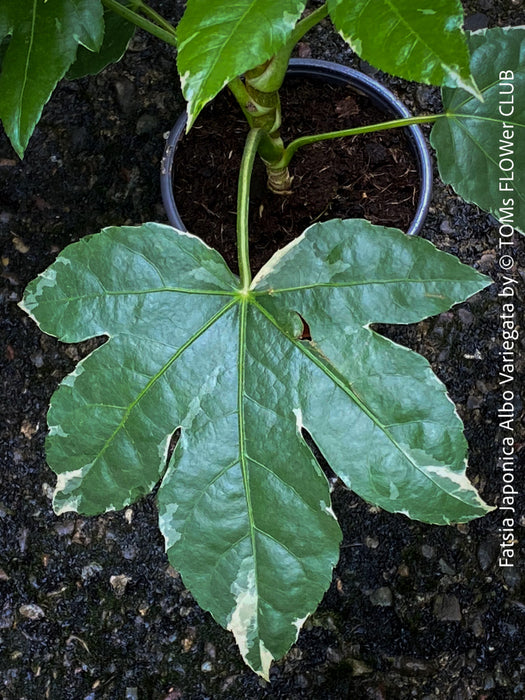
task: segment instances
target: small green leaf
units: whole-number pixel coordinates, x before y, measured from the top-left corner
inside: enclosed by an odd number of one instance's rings
[[[53,396],[48,416],[47,460],[58,476],[54,500],[56,512],[75,510],[88,514],[125,507],[160,482],[158,493],[159,519],[169,558],[202,607],[233,632],[246,663],[267,678],[271,661],[287,652],[307,615],[314,610],[330,581],[341,535],[330,505],[329,484],[302,436],[306,428],[344,482],[369,501],[432,523],[463,522],[490,511],[465,476],[466,447],[460,419],[425,359],[370,331],[371,322],[409,323],[443,310],[485,287],[488,279],[423,240],[362,221],[335,221],[315,225],[268,262],[245,294],[219,254],[194,237],[158,224],[108,229],[66,248],[53,265],[27,287],[22,306],[44,330],[69,343],[104,334],[109,340],[78,364]],[[171,435],[180,428],[180,436],[167,468],[166,457]],[[309,326],[313,340],[301,340],[303,318]]]
[[[460,0],[440,0],[439,9],[435,9],[436,3],[429,0],[344,0],[328,0],[329,11],[336,28],[357,54],[381,70],[406,79],[436,85],[459,85],[475,95],[479,94],[469,71],[469,56],[464,34],[462,30],[463,16]]]
[[[2,58],[0,81],[0,118],[15,150],[21,158],[45,105],[57,84],[74,60],[79,43],[94,49],[99,48],[103,34],[102,7],[99,0],[18,0],[0,5],[0,41],[10,36],[9,44]]]
[[[135,31],[135,26],[110,10],[104,9],[104,24],[105,28],[103,42],[99,49],[95,51],[89,51],[83,47],[79,47],[76,59],[67,73],[67,78],[76,79],[88,75],[96,75],[111,63],[118,62],[124,54]]]
[[[443,102],[448,118],[436,121],[431,133],[431,142],[436,150],[440,175],[445,183],[452,185],[456,192],[469,202],[473,202],[499,218],[503,215],[521,232],[525,233],[525,118],[525,27],[486,29],[469,35],[472,72],[484,98],[482,103],[460,89],[443,89]]]
[[[238,0],[234,3],[228,3],[223,0],[189,0],[185,13],[177,29],[178,47],[178,67],[184,96],[188,102],[188,129],[192,125],[202,108],[232,79],[263,63],[284,46],[305,6],[307,0]]]

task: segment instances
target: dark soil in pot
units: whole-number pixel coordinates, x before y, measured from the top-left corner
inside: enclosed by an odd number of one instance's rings
[[[43,448],[46,411],[52,391],[93,344],[67,345],[41,334],[17,306],[26,283],[45,268],[65,245],[105,226],[165,220],[157,182],[164,134],[184,106],[174,87],[173,55],[156,41],[139,37],[122,64],[98,77],[61,86],[45,110],[43,120],[22,164],[0,134],[0,390],[0,699],[5,700],[307,700],[483,700],[507,700],[524,697],[525,600],[523,543],[516,544],[516,566],[506,571],[498,566],[501,516],[496,512],[465,527],[431,527],[374,509],[337,483],[331,496],[345,536],[330,589],[285,659],[273,665],[269,686],[244,667],[231,636],[197,606],[178,575],[168,566],[151,496],[124,511],[91,518],[53,514],[49,496],[56,478],[46,465]],[[488,503],[501,503],[500,436],[498,429],[501,303],[496,285],[468,303],[415,326],[381,330],[425,355],[446,385],[463,418],[470,447],[471,475]],[[497,229],[493,218],[464,203],[436,180],[432,207],[421,235],[501,282],[496,264]],[[358,62],[333,32],[322,26],[304,41],[301,52],[358,66]],[[435,90],[392,79],[388,83],[414,112],[430,109],[439,99]],[[524,21],[512,2],[489,0],[482,5],[490,24]],[[523,446],[517,455],[518,519],[523,516]],[[516,444],[524,445],[523,406],[517,405]],[[521,275],[525,280],[525,240],[514,248]],[[518,379],[524,375],[525,341],[522,337],[516,371]],[[519,318],[523,318],[523,284],[516,300]],[[173,2],[154,4],[169,16]],[[481,3],[471,3],[471,12],[479,15]]]
[[[403,130],[391,130],[356,137],[322,142],[300,149],[291,162],[290,171],[294,179],[292,195],[282,197],[268,192],[264,167],[258,158],[253,176],[250,203],[250,239],[252,266],[255,273],[275,250],[288,243],[312,223],[333,218],[366,218],[373,223],[407,229],[415,214],[419,190],[417,162]],[[221,251],[232,268],[237,266],[235,240],[237,183],[236,179],[247,131],[246,123],[234,99],[225,91],[200,114],[195,125],[179,144],[174,157],[173,179],[175,200],[182,219],[190,231]],[[287,78],[282,91],[283,128],[281,132],[285,145],[298,136],[381,122],[388,118],[365,97],[344,86],[337,86],[305,78]]]

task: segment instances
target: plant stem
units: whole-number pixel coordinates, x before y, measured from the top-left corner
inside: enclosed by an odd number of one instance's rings
[[[167,31],[156,24],[138,14],[133,10],[125,6],[117,0],[102,0],[103,4],[114,12],[135,25],[171,45],[176,47],[176,42],[173,29],[173,33]]]
[[[168,21],[158,13],[152,8],[141,0],[134,0],[134,8],[140,11],[144,14],[148,16],[158,25],[164,29],[175,37],[176,35],[176,31],[169,21]]]
[[[249,199],[251,178],[255,156],[256,156],[258,144],[262,133],[261,129],[251,129],[248,134],[243,153],[240,169],[238,184],[237,209],[237,242],[239,270],[242,287],[242,293],[247,294],[251,283],[251,275],[249,253],[249,240],[248,235],[249,221]]]
[[[293,31],[288,42],[293,48],[296,44],[306,33],[323,19],[328,16],[328,10],[327,3],[324,3],[323,5],[298,22]]]
[[[366,126],[358,127],[337,131],[323,133],[299,138],[291,142],[285,149],[283,157],[278,163],[272,164],[275,168],[283,168],[288,166],[292,157],[299,148],[303,146],[312,144],[320,141],[380,131],[394,128],[405,127],[417,124],[430,123],[447,116],[445,113],[434,115],[424,115],[416,117],[409,117]]]

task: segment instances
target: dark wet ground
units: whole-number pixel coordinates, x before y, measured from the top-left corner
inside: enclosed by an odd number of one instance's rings
[[[1,332],[2,398],[0,432],[0,698],[8,700],[128,700],[281,699],[310,698],[500,700],[525,697],[525,618],[523,544],[515,544],[514,568],[499,567],[501,513],[496,512],[467,526],[447,527],[428,526],[373,509],[338,484],[332,497],[344,534],[340,560],[329,590],[286,658],[273,666],[269,685],[245,668],[231,636],[198,608],[165,557],[152,497],[124,511],[95,518],[52,514],[50,496],[55,479],[44,460],[45,415],[51,393],[88,347],[64,345],[41,334],[16,306],[27,282],[48,265],[65,245],[107,225],[165,219],[157,183],[163,138],[182,107],[171,51],[152,39],[139,37],[122,63],[96,78],[62,84],[48,106],[22,165],[0,136]],[[495,221],[436,182],[432,207],[422,235],[493,277],[498,284],[448,313],[404,329],[384,328],[384,332],[424,354],[445,383],[464,421],[470,448],[470,477],[490,504],[501,503],[502,480],[498,462],[502,435],[496,424],[503,391],[499,385],[501,282],[496,256],[497,232]],[[522,3],[486,0],[470,4],[473,26],[525,22]],[[332,32],[320,27],[302,44],[301,53],[355,64],[350,53]],[[525,521],[523,505],[524,429],[521,399],[515,399],[515,421],[518,540]],[[431,109],[437,99],[435,90],[390,79],[389,83],[413,110]],[[524,243],[520,240],[515,249],[523,310]],[[514,390],[523,379],[525,336],[522,329]]]

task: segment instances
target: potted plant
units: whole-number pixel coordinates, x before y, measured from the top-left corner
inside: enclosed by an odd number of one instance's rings
[[[237,62],[247,38],[241,36],[228,61],[192,66],[209,44],[210,18],[217,37],[217,18],[225,20],[221,56],[242,19],[191,2],[179,30],[179,64],[192,123],[205,102],[228,82],[250,125],[239,179],[238,240],[240,279],[231,273],[219,254],[194,237],[158,224],[109,228],[66,249],[27,289],[22,306],[44,330],[69,343],[104,334],[110,340],[82,361],[56,392],[49,413],[48,461],[58,475],[54,504],[58,513],[73,509],[89,514],[123,507],[158,484],[159,520],[170,558],[201,605],[234,634],[246,662],[267,678],[271,661],[285,653],[329,582],[341,535],[332,512],[327,481],[301,434],[306,429],[339,476],[360,495],[384,508],[434,523],[463,522],[490,511],[465,476],[465,445],[460,421],[425,359],[387,340],[369,328],[373,322],[408,323],[445,309],[487,286],[489,280],[423,241],[361,220],[318,223],[280,252],[252,279],[249,261],[247,220],[251,169],[257,152],[265,161],[272,190],[289,192],[288,158],[308,141],[351,135],[349,131],[305,137],[286,146],[280,140],[278,87],[294,42],[330,9],[333,20],[365,58],[372,59],[379,49],[362,43],[371,33],[351,16],[357,4],[331,3],[296,23],[305,3],[266,4],[263,16],[248,2],[242,17],[257,49],[247,64]],[[512,140],[524,121],[497,115],[499,81],[521,80],[519,52],[524,30],[496,30],[471,36],[470,69],[457,3],[435,17],[431,8],[414,16],[407,2],[404,12],[419,30],[432,17],[429,33],[445,33],[445,55],[434,61],[398,61],[407,44],[394,46],[392,73],[457,86],[444,88],[445,113],[409,119],[436,122],[433,139],[444,180],[456,180],[458,192],[495,212],[510,206],[514,225],[521,226],[521,188],[507,174],[509,189],[495,191],[486,183],[500,174],[486,147],[465,153],[464,137],[486,144]],[[59,71],[66,71],[79,43],[89,49],[100,47],[100,6],[86,2],[83,22],[57,24],[49,2],[29,28],[12,9],[0,16],[3,33],[12,36],[3,57],[1,116],[17,150],[22,152],[46,91],[36,96],[30,118],[21,88],[40,83],[14,81],[25,31],[35,40],[26,45],[38,48],[37,18],[47,29],[67,30],[71,45]],[[175,34],[155,12],[141,3],[131,8],[106,0],[106,6],[172,43]],[[182,430],[173,454],[167,464],[168,441],[178,427]],[[401,42],[392,16],[381,24]],[[500,191],[512,193],[513,204],[501,204]],[[383,49],[384,35],[375,33]]]

